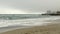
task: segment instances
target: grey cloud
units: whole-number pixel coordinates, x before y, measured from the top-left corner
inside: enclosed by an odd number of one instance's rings
[[[58,9],[59,11],[60,5],[60,0],[0,0],[0,5],[7,6],[12,8],[25,10],[33,12],[37,12],[49,10],[57,10]]]

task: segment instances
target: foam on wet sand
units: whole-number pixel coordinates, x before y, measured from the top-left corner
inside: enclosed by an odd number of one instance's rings
[[[37,26],[29,28],[18,29],[6,32],[2,33],[0,33],[1,34],[60,34],[60,23],[58,24],[50,24],[46,26]]]

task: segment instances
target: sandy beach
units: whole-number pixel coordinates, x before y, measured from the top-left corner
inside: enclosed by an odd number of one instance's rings
[[[37,26],[29,28],[18,29],[10,31],[4,32],[5,33],[0,33],[1,34],[60,34],[60,23],[56,24],[50,24],[46,26]]]

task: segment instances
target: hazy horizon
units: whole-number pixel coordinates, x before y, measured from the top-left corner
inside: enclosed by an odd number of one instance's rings
[[[39,14],[44,13],[48,10],[54,11],[59,10],[60,10],[60,0],[0,0],[0,14]]]

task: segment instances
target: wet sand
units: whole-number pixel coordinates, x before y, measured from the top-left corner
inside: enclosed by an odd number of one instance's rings
[[[56,24],[50,24],[46,26],[37,26],[29,28],[18,29],[10,31],[4,32],[5,33],[0,33],[1,34],[60,34],[60,23]]]

